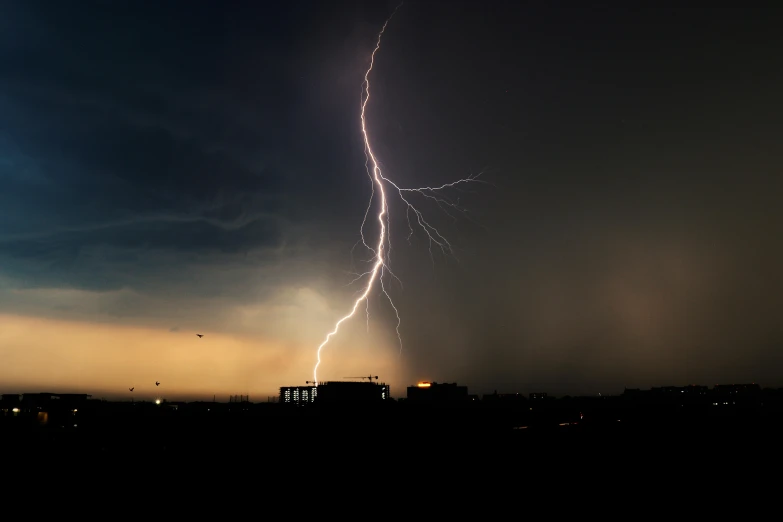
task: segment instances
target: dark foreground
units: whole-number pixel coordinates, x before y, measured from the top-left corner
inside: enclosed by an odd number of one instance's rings
[[[765,479],[781,460],[783,433],[783,409],[776,399],[685,401],[636,401],[618,398],[492,402],[442,406],[386,402],[375,407],[300,407],[277,404],[223,403],[158,404],[87,401],[80,403],[0,410],[0,473],[7,481],[4,493],[28,511],[52,504],[83,514],[96,509],[104,516],[125,517],[135,508],[149,517],[171,512],[182,516],[246,517],[249,509],[260,516],[284,509],[309,513],[316,509],[340,509],[348,501],[376,507],[385,516],[390,508],[406,510],[404,517],[419,516],[423,505],[460,516],[481,511],[483,518],[499,518],[525,504],[532,514],[541,509],[591,517],[596,510],[617,511],[610,499],[637,505],[637,513],[678,513],[689,503],[702,514],[707,497],[717,514],[723,514],[725,503],[775,499],[775,482]],[[67,503],[52,503],[50,492],[67,495]],[[35,497],[22,504],[25,494]]]
[[[506,462],[546,458],[584,458],[609,449],[616,455],[645,455],[664,450],[691,457],[701,452],[718,456],[741,449],[745,452],[776,453],[783,436],[783,410],[776,403],[763,405],[757,402],[724,405],[675,403],[637,404],[610,398],[599,401],[549,401],[501,405],[471,404],[446,406],[418,405],[390,402],[376,406],[293,407],[279,404],[225,403],[154,404],[93,401],[47,409],[5,410],[0,416],[0,441],[11,457],[20,455],[85,462],[167,462],[173,459],[196,460],[205,463],[244,463],[264,461],[269,464],[287,459],[291,464],[327,460],[423,463],[446,459],[469,459],[481,455]]]

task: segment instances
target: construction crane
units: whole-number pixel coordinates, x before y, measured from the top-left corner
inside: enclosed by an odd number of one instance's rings
[[[378,376],[374,376],[370,375],[371,376],[367,376],[343,377],[346,379],[367,379],[371,382],[372,382],[374,378],[376,381],[380,378]]]

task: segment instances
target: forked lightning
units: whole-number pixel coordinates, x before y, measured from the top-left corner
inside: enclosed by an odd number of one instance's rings
[[[418,227],[422,229],[428,238],[430,255],[434,264],[433,245],[445,254],[454,255],[451,244],[436,228],[426,221],[423,215],[405,196],[415,193],[434,201],[445,213],[454,218],[449,209],[465,214],[465,210],[459,204],[442,193],[447,189],[455,189],[458,185],[481,181],[477,179],[480,174],[436,187],[402,188],[384,175],[372,150],[368,136],[365,114],[370,95],[369,86],[369,76],[373,68],[375,56],[380,47],[381,39],[389,22],[402,4],[400,4],[386,21],[378,35],[376,45],[372,53],[369,66],[364,76],[360,118],[365,151],[367,172],[371,181],[372,191],[366,212],[360,228],[360,243],[373,254],[370,260],[372,268],[356,277],[352,283],[369,275],[365,288],[355,301],[349,313],[337,321],[333,329],[326,337],[317,350],[317,360],[313,372],[313,381],[318,384],[317,371],[321,361],[321,352],[333,336],[337,334],[342,323],[354,316],[362,302],[366,303],[367,320],[369,324],[369,309],[368,296],[377,281],[395,312],[397,320],[396,330],[401,352],[402,341],[399,329],[401,322],[399,312],[384,284],[384,278],[387,273],[396,278],[388,265],[388,253],[391,249],[389,234],[389,210],[385,188],[394,190],[406,206],[406,214],[409,230],[408,241],[415,231],[410,219],[412,214]],[[377,218],[380,228],[375,248],[367,244],[364,229],[375,196],[376,188],[380,196],[380,208]]]

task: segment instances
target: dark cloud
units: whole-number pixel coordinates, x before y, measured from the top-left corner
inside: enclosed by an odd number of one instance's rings
[[[333,206],[332,216],[345,215],[346,206],[323,203],[341,192],[333,174],[345,160],[325,143],[314,143],[305,121],[296,122],[291,86],[299,81],[290,65],[298,59],[277,22],[301,11],[301,4],[278,11],[273,22],[251,6],[219,10],[190,6],[184,11],[166,6],[125,6],[94,2],[88,10],[45,8],[35,2],[12,10],[21,27],[31,27],[3,44],[0,101],[5,123],[0,132],[0,173],[4,188],[0,195],[2,272],[8,277],[17,278],[26,286],[59,286],[98,289],[138,286],[166,291],[187,268],[177,264],[200,264],[205,279],[229,259],[242,264],[279,262],[262,252],[280,247],[320,249],[332,247],[328,232],[302,232],[321,210]],[[161,267],[161,259],[174,255],[178,262]],[[362,212],[360,200],[349,214]],[[217,16],[226,26],[215,26]],[[274,41],[276,50],[264,43]]]

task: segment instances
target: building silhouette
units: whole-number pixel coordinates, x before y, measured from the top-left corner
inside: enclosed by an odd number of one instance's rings
[[[455,402],[468,400],[468,390],[467,386],[458,386],[457,383],[448,383],[426,382],[421,382],[414,386],[407,387],[407,399],[412,402]]]
[[[15,405],[21,404],[22,396],[21,394],[2,394],[1,399],[3,405],[12,405],[17,406]]]
[[[281,387],[281,402],[250,402],[243,395],[224,402],[205,401],[191,402],[146,401],[89,399],[87,395],[39,394],[4,394],[0,399],[0,445],[8,454],[77,455],[80,459],[90,454],[102,462],[114,457],[151,455],[155,458],[188,454],[211,454],[223,461],[226,447],[233,448],[244,436],[268,442],[273,446],[282,441],[295,441],[305,447],[314,428],[350,445],[371,432],[375,441],[404,441],[412,451],[432,452],[444,448],[443,441],[460,440],[460,448],[484,448],[510,441],[509,454],[518,454],[522,441],[571,440],[581,436],[593,441],[606,437],[622,445],[623,440],[682,441],[684,435],[695,441],[726,437],[726,447],[755,447],[767,440],[771,452],[776,452],[783,429],[783,389],[764,389],[756,385],[722,385],[706,388],[698,386],[663,387],[655,389],[628,389],[621,395],[558,397],[524,393],[492,393],[475,402],[466,387],[453,383],[421,383],[413,387],[404,403],[389,399],[389,386],[376,382],[322,382],[317,386]],[[737,445],[737,436],[748,435],[748,444]]]
[[[656,387],[651,388],[651,393],[662,395],[673,395],[678,397],[683,396],[693,397],[694,396],[705,396],[709,393],[709,389],[707,386],[693,385],[678,387],[679,386]]]
[[[713,389],[713,392],[718,395],[729,396],[734,396],[749,397],[758,395],[761,391],[760,385],[754,383],[750,384],[737,384],[715,385]]]
[[[495,390],[493,394],[484,394],[482,400],[491,403],[514,403],[525,402],[528,400],[523,394],[515,393],[502,393],[500,394]]]
[[[319,404],[352,403],[368,403],[386,401],[391,400],[390,391],[390,385],[383,383],[368,381],[370,382],[352,381],[327,381],[319,384],[317,388],[317,398],[315,402]]]

